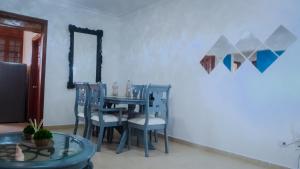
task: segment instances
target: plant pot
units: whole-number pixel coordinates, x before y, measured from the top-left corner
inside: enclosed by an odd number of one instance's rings
[[[50,141],[50,139],[43,139],[39,140],[34,140],[35,145],[38,147],[45,147],[49,145]]]
[[[27,140],[31,140],[33,138],[33,134],[24,134],[24,139]]]

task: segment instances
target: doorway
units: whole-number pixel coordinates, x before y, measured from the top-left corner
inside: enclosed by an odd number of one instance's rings
[[[12,33],[4,33],[6,30],[18,32],[20,36],[19,41],[15,43],[12,48],[13,43],[9,41],[5,41],[4,45],[0,46],[0,64],[5,65],[1,68],[9,72],[17,66],[22,67],[25,65],[26,77],[25,95],[23,100],[19,97],[20,93],[14,94],[14,88],[9,88],[12,85],[4,85],[0,86],[0,93],[7,93],[12,95],[11,100],[0,97],[0,105],[4,104],[4,101],[7,104],[16,105],[16,101],[15,98],[19,99],[20,103],[24,101],[24,108],[21,103],[17,110],[24,114],[15,114],[17,113],[14,109],[10,109],[14,106],[8,106],[7,110],[1,110],[2,105],[0,108],[0,118],[9,114],[16,113],[12,116],[19,118],[9,118],[4,121],[0,121],[0,123],[6,123],[25,122],[31,119],[36,119],[39,121],[43,119],[44,99],[45,70],[46,60],[47,26],[47,20],[20,15],[2,11],[0,11],[0,30],[3,34],[0,33],[0,44],[3,37],[12,35]],[[14,82],[12,79],[10,82],[0,74],[0,83],[12,83],[19,85],[15,88],[23,88],[23,81]],[[19,73],[16,73],[9,77],[13,79],[19,79]]]

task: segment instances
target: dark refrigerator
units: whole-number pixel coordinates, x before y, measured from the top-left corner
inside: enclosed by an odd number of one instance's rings
[[[27,65],[23,64],[10,63],[0,62],[0,123],[8,123],[25,122],[26,106],[27,76]]]

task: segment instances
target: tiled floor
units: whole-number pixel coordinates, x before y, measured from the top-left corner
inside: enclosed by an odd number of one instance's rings
[[[128,151],[127,148],[122,154],[116,154],[115,151],[117,144],[106,144],[105,142],[102,148],[102,152],[96,153],[93,158],[94,168],[97,169],[164,169],[270,169],[270,167],[266,168],[250,162],[243,160],[223,155],[216,153],[203,150],[202,149],[180,144],[172,142],[170,142],[170,151],[169,155],[164,153],[164,147],[162,139],[156,146],[158,150],[150,151],[150,157],[145,159],[143,148],[141,147],[132,146],[131,150]],[[72,133],[72,129],[66,129],[62,130],[57,131],[68,133]],[[93,141],[95,142],[95,138]]]
[[[24,130],[22,129],[28,124],[24,123],[6,123],[4,124],[0,124],[0,133],[15,132]]]

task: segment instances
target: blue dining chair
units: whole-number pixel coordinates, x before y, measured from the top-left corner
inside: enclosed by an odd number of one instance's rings
[[[89,96],[90,92],[88,83],[75,83],[76,92],[75,99],[74,109],[75,119],[75,125],[73,133],[75,135],[77,134],[78,126],[78,125],[80,121],[84,122],[84,131],[83,136],[86,137],[87,137],[88,129],[89,118],[87,116],[88,112]]]
[[[107,84],[103,83],[102,84],[102,85],[104,89],[104,96],[107,96]],[[111,132],[107,132],[108,133],[107,136],[107,140],[112,140],[112,138],[113,132],[109,133]],[[91,110],[91,114],[95,113],[93,114],[97,113],[97,107],[93,107]],[[89,83],[89,86],[93,86],[95,87],[100,84],[97,83]],[[96,130],[92,130],[94,129],[93,126],[90,130],[97,132],[97,128]],[[104,108],[108,106],[106,104],[105,103],[103,106]],[[104,136],[106,132],[106,131],[106,127],[104,130]]]
[[[132,97],[135,98],[140,99],[144,98],[145,90],[146,89],[146,85],[132,85]],[[135,112],[135,110],[137,105],[129,104],[128,107],[128,111],[132,112],[131,113],[131,116],[132,115],[138,114],[137,113],[142,113],[143,111],[143,106],[139,105],[138,106],[138,110]],[[134,112],[136,113],[135,114],[133,114],[132,113]]]
[[[96,110],[96,112],[90,113],[91,115],[89,126],[88,128],[89,134],[88,138],[91,138],[91,130],[90,130],[92,126],[98,126],[99,128],[98,138],[97,145],[97,151],[100,152],[101,150],[102,141],[104,136],[104,129],[107,128],[122,126],[124,127],[127,123],[127,119],[123,114],[124,108],[106,108],[104,107],[105,101],[105,87],[106,86],[101,83],[97,84],[99,85],[91,85],[89,86],[90,90],[89,109],[89,112],[91,112],[90,110]]]
[[[132,97],[135,98],[140,99],[144,99],[145,95],[145,90],[147,86],[148,85],[142,85],[134,84],[130,87],[132,87]],[[128,106],[128,118],[131,118],[136,117],[140,115],[144,112],[144,106],[140,105],[130,104]],[[139,147],[140,137],[142,136],[142,132],[139,132],[139,130],[136,130],[131,133],[137,136],[136,143]],[[138,105],[138,109],[137,107]]]
[[[143,131],[144,135],[144,143],[145,157],[149,157],[148,146],[148,133],[149,131],[158,130],[164,130],[165,148],[165,153],[168,153],[168,135],[167,131],[168,121],[169,111],[168,113],[169,92],[171,87],[169,84],[168,86],[162,85],[148,85],[144,96],[146,101],[145,110],[144,115],[128,119],[128,149],[130,149],[131,141],[131,130],[134,129],[138,129]]]

